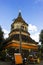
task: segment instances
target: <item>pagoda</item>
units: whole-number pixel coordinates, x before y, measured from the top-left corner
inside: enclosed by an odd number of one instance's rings
[[[25,55],[25,57],[27,57],[29,52],[32,50],[37,50],[38,48],[37,42],[33,40],[30,36],[30,33],[28,31],[28,25],[24,20],[22,17],[21,12],[19,12],[18,17],[15,19],[13,19],[13,23],[11,25],[11,30],[9,34],[9,36],[6,40],[4,44],[4,48],[2,49],[7,50],[5,49],[9,50],[9,54],[12,54],[20,52],[24,54],[22,55]],[[26,53],[27,53],[28,54],[26,54]]]

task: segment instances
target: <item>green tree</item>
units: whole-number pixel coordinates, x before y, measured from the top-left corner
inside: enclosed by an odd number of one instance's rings
[[[42,45],[43,43],[43,30],[41,30],[39,37],[39,41],[40,41]]]
[[[41,52],[41,59],[43,59],[43,30],[41,30],[39,37],[39,42],[41,42],[40,50]]]
[[[2,57],[2,49],[4,38],[4,31],[3,33],[2,29],[0,25],[0,60]]]
[[[2,29],[0,25],[0,51],[4,40],[4,31],[3,33]]]

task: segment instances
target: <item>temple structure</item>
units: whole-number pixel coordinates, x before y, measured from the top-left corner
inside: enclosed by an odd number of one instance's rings
[[[38,43],[33,40],[30,36],[30,33],[28,31],[28,25],[24,20],[22,17],[21,12],[19,12],[18,16],[15,20],[14,18],[12,25],[11,23],[11,30],[9,34],[9,36],[6,40],[4,45],[4,49],[10,50],[9,51],[8,50],[9,54],[13,54],[17,52],[18,53],[19,52],[24,53],[22,54],[26,56],[24,57],[27,57],[29,52],[32,50],[37,50],[38,48],[38,44],[37,46]],[[27,53],[27,54],[26,55],[26,53]]]

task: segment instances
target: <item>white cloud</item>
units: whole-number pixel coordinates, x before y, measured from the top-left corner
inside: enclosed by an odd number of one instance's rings
[[[8,38],[9,31],[8,31],[5,29],[3,29],[4,33],[4,38]]]
[[[39,42],[39,32],[37,33],[32,34],[29,36],[37,42]]]
[[[29,28],[28,28],[30,32],[36,32],[37,31],[37,27],[35,25],[29,24]]]
[[[39,33],[37,29],[37,26],[30,24],[29,25],[28,31],[30,32],[30,37],[36,41],[37,42],[39,42]]]

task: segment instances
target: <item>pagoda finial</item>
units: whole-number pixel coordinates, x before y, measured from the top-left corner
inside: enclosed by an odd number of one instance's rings
[[[21,10],[18,11],[21,12]]]
[[[21,17],[21,10],[19,10],[19,12],[18,16]]]

